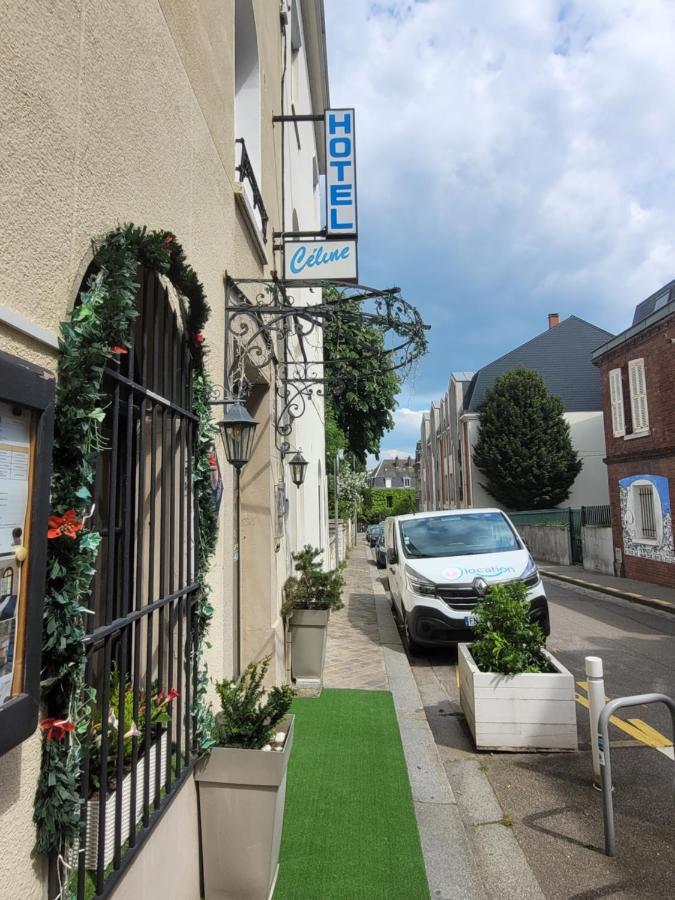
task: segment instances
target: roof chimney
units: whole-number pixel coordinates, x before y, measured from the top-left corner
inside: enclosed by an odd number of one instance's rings
[[[548,325],[549,329],[559,325],[560,319],[558,313],[548,313]]]

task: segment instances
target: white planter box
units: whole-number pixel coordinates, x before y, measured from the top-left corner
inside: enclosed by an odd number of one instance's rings
[[[96,796],[87,801],[86,843],[84,851],[86,870],[96,870],[98,861],[98,836],[100,801]],[[157,757],[160,756],[160,787],[164,786],[166,778],[169,742],[169,734],[166,730],[159,739],[151,745],[149,755],[149,767],[150,803],[154,797]],[[105,807],[105,836],[103,858],[103,864],[106,868],[114,858],[115,821],[117,790],[107,796]],[[122,784],[121,829],[121,844],[123,845],[129,836],[132,818],[131,811],[131,791],[132,771],[124,777]],[[141,757],[137,765],[134,821],[138,822],[142,818],[146,767],[145,757]],[[71,857],[73,866],[77,868],[77,857],[80,845],[74,845]]]
[[[510,676],[480,671],[471,656],[469,645],[459,644],[458,649],[461,706],[474,739],[477,749],[518,751],[529,750],[577,750],[577,727],[574,677],[549,652],[543,651],[557,671],[550,673],[529,673]]]

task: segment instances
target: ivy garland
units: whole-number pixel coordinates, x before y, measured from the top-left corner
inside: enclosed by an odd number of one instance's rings
[[[85,685],[85,622],[101,536],[85,525],[91,505],[97,455],[101,452],[100,424],[106,416],[100,400],[104,371],[110,360],[127,351],[132,323],[136,316],[137,266],[168,276],[184,303],[186,331],[192,336],[193,378],[193,409],[198,421],[196,446],[193,456],[193,483],[200,524],[196,578],[198,589],[193,621],[195,636],[193,661],[198,671],[193,708],[193,725],[197,746],[206,750],[209,745],[211,711],[206,701],[208,678],[204,658],[205,636],[212,613],[206,574],[217,540],[217,516],[211,488],[210,458],[215,432],[208,406],[213,391],[205,367],[202,329],[210,313],[203,288],[174,235],[166,231],[150,231],[130,224],[118,227],[94,243],[94,263],[98,272],[90,279],[68,321],[61,324],[56,406],[49,542],[43,630],[43,695],[49,717],[41,723],[43,736],[41,771],[35,801],[36,851],[62,853],[78,839],[81,800],[79,790],[81,747],[89,732],[96,692]]]

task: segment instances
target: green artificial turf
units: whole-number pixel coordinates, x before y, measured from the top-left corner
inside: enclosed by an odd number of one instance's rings
[[[429,894],[408,777],[392,696],[385,691],[324,690],[319,699],[295,699],[292,711],[296,714],[295,739],[289,765],[279,876],[273,900],[347,900],[351,898],[421,900]]]

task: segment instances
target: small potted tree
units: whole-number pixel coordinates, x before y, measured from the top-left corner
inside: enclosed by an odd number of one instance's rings
[[[520,582],[501,585],[494,585],[476,607],[475,641],[472,645],[460,644],[458,650],[461,705],[478,750],[577,750],[577,733],[574,676],[546,650],[544,634],[538,625],[530,622],[525,586]]]
[[[293,556],[297,576],[292,576],[287,579],[284,590],[285,598],[282,607],[282,617],[287,620],[290,633],[291,655],[291,675],[293,679],[309,679],[321,682],[325,656],[327,626],[331,610],[337,610],[343,607],[341,593],[344,581],[340,568],[324,572],[319,561],[321,551],[308,545]]]
[[[198,786],[201,847],[204,880],[205,900],[246,897],[250,900],[266,900],[271,895],[276,879],[285,797],[287,767],[292,746],[294,717],[288,714],[294,693],[290,686],[274,687],[266,693],[262,685],[270,663],[270,657],[249,665],[239,680],[216,683],[222,709],[215,717],[212,750],[196,765],[195,776]]]

